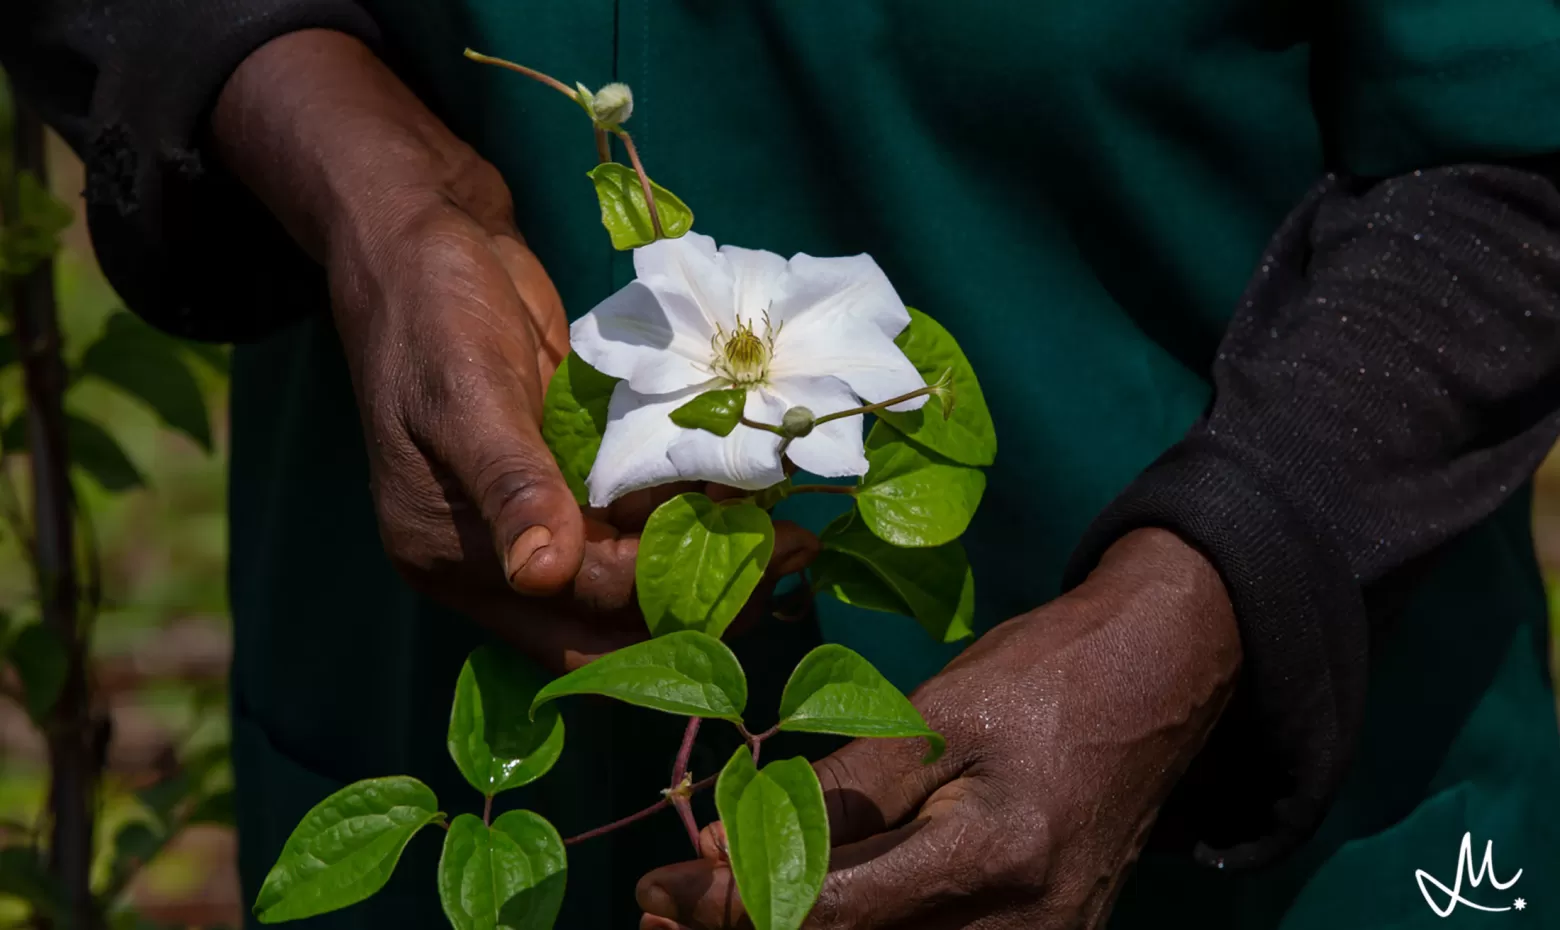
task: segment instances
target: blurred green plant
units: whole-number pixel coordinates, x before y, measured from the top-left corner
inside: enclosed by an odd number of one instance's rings
[[[225,734],[213,739],[200,725],[223,699],[222,688],[195,688],[181,758],[159,765],[163,777],[127,800],[104,775],[111,725],[104,698],[94,691],[93,640],[106,607],[101,552],[97,535],[99,511],[121,513],[126,493],[144,487],[147,479],[100,417],[105,391],[148,411],[164,428],[185,435],[209,455],[214,445],[205,382],[226,376],[226,353],[181,342],[151,329],[120,308],[110,313],[81,352],[68,352],[62,333],[56,280],[68,295],[82,275],[55,276],[62,235],[72,222],[72,211],[48,190],[44,127],[16,104],[0,74],[0,390],[20,383],[20,403],[0,403],[0,521],[5,547],[30,569],[28,598],[0,598],[0,696],[20,706],[48,743],[47,793],[35,818],[0,820],[0,898],[21,906],[0,908],[0,924],[80,930],[141,930],[151,925],[123,905],[127,887],[182,829],[197,823],[232,823],[231,775]]]

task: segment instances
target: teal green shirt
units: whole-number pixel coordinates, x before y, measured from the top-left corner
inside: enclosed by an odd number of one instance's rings
[[[1560,150],[1560,10],[1546,0],[1346,0],[1328,5],[1240,0],[946,3],[929,0],[573,0],[372,0],[391,62],[454,129],[502,169],[514,192],[520,225],[576,317],[632,277],[630,256],[611,251],[584,174],[594,163],[592,140],[567,102],[517,76],[467,63],[460,51],[470,45],[591,86],[622,79],[636,92],[632,131],[653,174],[695,208],[697,229],[717,240],[789,254],[873,254],[907,301],[932,313],[956,335],[979,372],[1003,442],[982,509],[967,538],[985,628],[1055,597],[1064,561],[1092,516],[1193,422],[1209,398],[1208,366],[1243,285],[1277,223],[1325,169],[1385,174],[1457,160]],[[234,376],[233,554],[235,743],[245,888],[250,899],[295,821],[330,790],[358,778],[405,772],[425,779],[452,813],[479,806],[443,750],[449,700],[463,656],[481,639],[468,623],[419,599],[398,580],[379,549],[352,391],[332,329],[320,318],[237,353]],[[1545,607],[1529,536],[1526,493],[1454,544],[1401,621],[1374,644],[1368,723],[1351,777],[1318,835],[1282,866],[1253,875],[1213,873],[1149,855],[1125,890],[1113,927],[1445,927],[1489,917],[1464,908],[1443,922],[1426,905],[1413,876],[1422,868],[1450,883],[1462,833],[1494,842],[1501,876],[1522,867],[1531,926],[1560,924],[1560,839],[1560,742],[1546,669]],[[647,712],[583,705],[569,708],[569,744],[558,770],[504,802],[544,812],[568,835],[654,801],[680,728]],[[633,926],[633,882],[647,869],[687,855],[677,822],[667,817],[573,849],[564,927]],[[821,603],[821,636],[859,649],[905,687],[935,673],[954,651],[931,643],[913,622]],[[385,894],[317,923],[318,927],[441,926],[433,876],[438,840],[420,836]],[[739,644],[760,708],[816,631],[779,625]],[[713,771],[722,750],[713,744],[694,760],[697,772]]]

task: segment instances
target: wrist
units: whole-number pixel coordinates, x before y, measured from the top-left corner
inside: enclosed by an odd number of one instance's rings
[[[363,43],[345,34],[324,30],[306,30],[278,37],[248,56],[225,84],[210,119],[214,147],[225,164],[266,205],[307,253],[322,262],[341,251],[361,252],[366,240],[387,237],[439,204],[456,203],[481,220],[507,222],[508,196],[496,172],[445,127]]]

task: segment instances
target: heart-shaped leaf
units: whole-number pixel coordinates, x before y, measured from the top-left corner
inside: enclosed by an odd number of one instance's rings
[[[833,521],[819,537],[824,549],[812,566],[816,589],[828,591],[846,602],[873,609],[896,611],[914,617],[938,642],[951,642],[971,636],[975,606],[973,573],[961,542],[955,541],[931,548],[902,548],[884,542],[852,511]]]
[[[961,536],[976,511],[987,482],[982,471],[958,463],[909,441],[881,420],[871,429],[865,444],[869,467],[856,495],[859,511],[868,528],[884,541],[900,547],[931,547],[943,545]]]
[[[694,214],[675,194],[652,181],[650,185],[663,235],[655,237],[639,177],[632,168],[615,162],[607,162],[598,165],[588,173],[594,184],[600,206],[602,222],[609,232],[613,248],[627,250],[648,244],[658,238],[678,238],[691,230]]]
[[[756,930],[798,930],[815,903],[827,873],[830,846],[828,818],[821,786],[812,766],[802,757],[770,763],[758,771],[747,748],[739,747],[720,774],[716,786],[716,806],[725,829],[731,866],[744,906]]]
[[[204,395],[185,361],[183,348],[174,340],[122,310],[109,317],[102,335],[84,352],[79,368],[81,374],[100,378],[147,404],[166,425],[187,435],[207,451],[211,450],[212,437]]]
[[[542,434],[577,502],[584,506],[588,501],[586,480],[594,463],[606,427],[611,396],[619,380],[599,372],[571,351],[553,375],[545,397]]]
[[[471,653],[459,676],[452,708],[447,743],[452,758],[469,783],[487,797],[526,784],[544,775],[556,762],[564,745],[564,724],[555,707],[543,707],[532,720],[528,712],[532,701],[546,681],[536,667],[503,647],[484,646]]]
[[[671,713],[740,722],[747,696],[747,683],[739,662],[729,648],[716,639],[698,631],[681,631],[616,650],[546,685],[531,703],[533,715],[546,703],[567,695],[596,694]]]
[[[438,886],[443,909],[455,930],[551,930],[563,900],[567,871],[566,853],[558,833],[547,820],[529,811],[510,811],[498,817],[489,829],[480,818],[467,814],[454,819],[446,836],[438,872]]]
[[[641,535],[635,573],[638,602],[652,636],[680,630],[697,630],[719,638],[760,583],[774,549],[774,529],[768,513],[746,498],[717,503],[702,494],[686,493],[666,501],[650,516]]]
[[[744,413],[747,394],[745,389],[733,388],[703,392],[673,411],[669,416],[676,425],[691,429],[702,429],[723,437],[728,436],[740,421]]]
[[[277,861],[265,879],[253,909],[262,924],[300,919],[343,908],[367,898],[385,886],[408,842],[418,830],[442,818],[433,792],[418,780],[403,775],[356,782],[332,794],[309,811],[287,841]]]
[[[930,749],[923,762],[932,762],[945,751],[945,739],[930,728],[908,699],[862,656],[839,644],[826,644],[811,651],[796,666],[782,694],[779,713],[781,730],[827,733],[855,737],[921,737],[927,739]]]
[[[882,411],[878,416],[915,442],[958,463],[973,466],[991,465],[995,460],[997,445],[994,423],[973,368],[952,335],[934,319],[914,308],[908,308],[912,322],[895,340],[929,385],[933,384],[946,373],[951,372],[952,411],[945,417],[942,405],[932,400],[915,410],[902,412]]]

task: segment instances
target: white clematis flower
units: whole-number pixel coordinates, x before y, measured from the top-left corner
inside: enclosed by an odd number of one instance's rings
[[[787,409],[801,405],[819,416],[887,400],[926,386],[924,380],[893,340],[909,323],[909,315],[896,291],[869,255],[821,259],[800,253],[787,260],[771,252],[716,245],[711,237],[690,233],[680,238],[656,241],[633,252],[637,277],[571,326],[571,346],[589,365],[620,380],[610,400],[608,425],[587,483],[592,506],[603,506],[631,491],[677,480],[703,480],[755,491],[783,480],[779,435],[739,424],[728,437],[674,425],[669,414],[701,392],[727,388],[746,389],[746,418],[779,426]],[[824,423],[789,445],[785,453],[799,468],[827,478],[866,473],[861,415]],[[923,395],[889,409],[911,411],[926,401]]]

